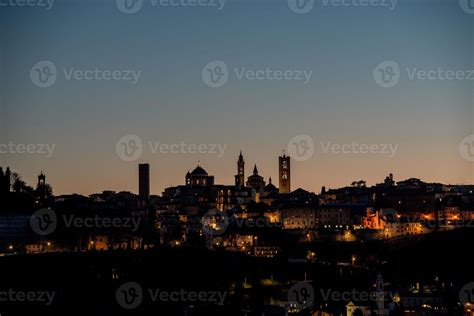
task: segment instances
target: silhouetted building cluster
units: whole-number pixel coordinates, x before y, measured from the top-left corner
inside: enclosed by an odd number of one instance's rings
[[[161,196],[150,195],[150,164],[138,165],[138,193],[109,191],[83,196],[75,194],[52,197],[51,189],[46,182],[46,176],[42,171],[38,177],[37,189],[30,191],[24,182],[7,168],[5,172],[0,168],[0,181],[3,205],[4,197],[10,195],[16,204],[25,203],[25,197],[32,196],[27,208],[31,212],[42,207],[51,207],[61,214],[72,214],[80,218],[98,216],[112,218],[124,216],[141,218],[141,230],[132,232],[75,230],[68,247],[76,249],[113,249],[117,247],[130,249],[165,246],[179,247],[185,244],[200,245],[211,249],[220,248],[260,256],[278,256],[286,251],[282,246],[290,233],[295,243],[306,243],[324,239],[341,242],[349,242],[357,240],[387,239],[422,235],[438,230],[453,229],[474,221],[474,186],[464,185],[445,185],[437,183],[427,183],[414,178],[396,182],[392,173],[382,182],[369,188],[363,180],[353,181],[350,186],[336,189],[327,189],[323,187],[319,195],[300,188],[291,191],[291,157],[284,155],[278,157],[279,188],[275,186],[270,177],[267,183],[255,163],[252,173],[246,178],[244,155],[240,152],[236,162],[237,172],[234,185],[216,184],[214,176],[209,174],[199,162],[195,168],[184,175],[184,184],[166,188]],[[226,230],[218,236],[206,234],[202,220],[209,210],[216,210],[215,216],[226,216],[228,224]],[[28,244],[28,251],[51,249],[33,241]],[[12,178],[16,178],[16,184],[11,184]],[[82,240],[79,244],[73,239]],[[85,240],[91,244],[82,244]],[[14,193],[14,189],[22,193]]]
[[[214,208],[224,211],[235,208],[241,208],[246,209],[250,202],[263,202],[270,204],[280,196],[278,195],[290,193],[290,157],[283,155],[279,160],[280,190],[275,186],[270,177],[268,185],[259,173],[257,165],[255,164],[251,175],[245,178],[245,161],[241,151],[237,161],[237,172],[234,185],[224,185],[215,183],[214,176],[209,175],[199,162],[195,169],[190,172],[188,171],[185,177],[185,184],[179,186],[166,188],[163,193],[164,206],[170,208],[179,208],[191,211],[193,213],[197,213],[201,210],[206,210]]]

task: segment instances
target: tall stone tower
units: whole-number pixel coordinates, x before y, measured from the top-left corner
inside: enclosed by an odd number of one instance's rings
[[[139,164],[139,195],[140,201],[146,201],[149,199],[150,193],[150,165],[148,164]]]
[[[245,183],[245,162],[243,158],[242,152],[241,150],[237,163],[237,175],[235,175],[235,185],[237,188],[241,188],[244,187]]]
[[[283,155],[279,157],[279,193],[281,193],[286,194],[291,192],[291,176],[290,161],[290,157],[285,155],[285,152]]]

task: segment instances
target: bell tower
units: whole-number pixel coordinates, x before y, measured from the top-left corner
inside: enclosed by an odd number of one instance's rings
[[[245,182],[245,162],[242,153],[242,151],[240,151],[240,154],[237,163],[237,175],[235,175],[235,186],[239,188],[241,188],[244,186]]]
[[[291,192],[291,180],[290,157],[286,155],[284,151],[283,156],[279,156],[279,193],[286,194]]]
[[[45,185],[46,183],[46,177],[43,173],[42,170],[39,176],[38,174],[38,187],[41,186]]]

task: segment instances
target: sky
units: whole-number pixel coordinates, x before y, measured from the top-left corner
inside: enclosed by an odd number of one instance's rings
[[[474,184],[474,164],[467,150],[469,142],[474,142],[474,61],[474,13],[467,0],[399,0],[391,4],[386,0],[369,2],[362,0],[306,0],[299,0],[301,11],[295,8],[295,0],[228,0],[221,4],[216,0],[202,0],[192,7],[193,0],[160,0],[136,0],[134,13],[126,10],[122,0],[56,0],[48,11],[46,0],[30,0],[31,5],[19,6],[22,0],[0,0],[0,166],[9,166],[31,185],[35,185],[37,174],[44,172],[56,195],[73,193],[88,194],[105,190],[138,192],[138,163],[151,164],[151,192],[159,195],[167,186],[184,184],[185,174],[199,163],[221,184],[233,184],[239,150],[243,151],[248,176],[256,163],[261,175],[278,185],[278,157],[284,149],[292,158],[292,190],[301,187],[318,193],[323,185],[332,188],[348,185],[355,180],[366,180],[369,185],[381,182],[391,172],[397,181],[412,177],[431,182]],[[398,76],[379,77],[390,70],[398,71]],[[448,72],[459,72],[459,77],[448,81]],[[210,74],[218,76],[218,87],[213,86]],[[127,147],[134,156],[123,155]]]

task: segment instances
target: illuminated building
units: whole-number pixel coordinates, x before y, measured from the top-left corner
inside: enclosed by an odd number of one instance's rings
[[[283,154],[284,155],[279,157],[279,193],[286,194],[291,192],[291,174],[290,161],[290,157]]]

